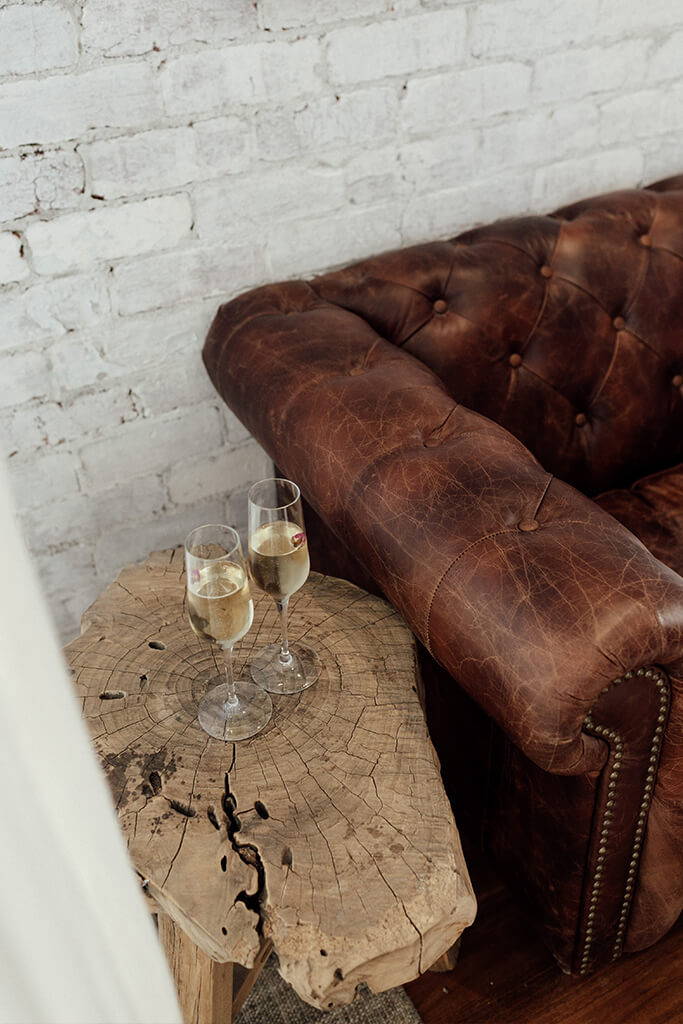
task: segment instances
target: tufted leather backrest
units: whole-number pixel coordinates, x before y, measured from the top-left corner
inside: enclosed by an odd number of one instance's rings
[[[315,279],[311,285],[319,296],[361,316],[380,335],[408,351],[437,373],[457,401],[505,426],[531,450],[547,470],[589,493],[633,482],[638,476],[683,460],[683,175],[640,190],[621,191],[576,203],[551,215],[511,219],[465,233],[452,240],[387,253]]]

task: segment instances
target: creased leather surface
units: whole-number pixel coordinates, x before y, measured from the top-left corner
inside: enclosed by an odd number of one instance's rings
[[[500,724],[527,755],[546,770],[573,773],[593,768],[601,761],[594,742],[581,731],[585,715],[604,686],[621,671],[638,664],[667,663],[678,656],[683,636],[683,579],[656,560],[635,537],[589,499],[546,473],[518,440],[496,424],[453,402],[439,380],[413,357],[383,340],[360,317],[323,302],[307,285],[298,282],[262,289],[221,309],[204,348],[207,365],[224,398],[289,476],[297,479],[311,504],[369,571],[435,656]],[[525,533],[519,526],[534,520],[539,528]]]
[[[383,337],[413,354],[436,372],[456,400],[505,426],[532,450],[547,470],[589,493],[630,483],[639,476],[683,460],[683,387],[675,382],[683,373],[680,326],[683,322],[683,179],[682,175],[644,190],[623,191],[574,204],[546,217],[527,217],[498,222],[441,242],[388,253],[316,279],[313,285],[320,296],[359,315]]]
[[[674,382],[683,371],[683,177],[647,190],[620,193],[580,203],[550,218],[526,218],[472,231],[456,240],[386,254],[307,283],[298,281],[257,289],[220,308],[204,347],[205,363],[220,393],[287,475],[298,481],[311,506],[400,611],[440,663],[543,773],[596,777],[605,763],[605,744],[582,730],[585,717],[611,679],[636,666],[659,664],[673,677],[674,695],[627,941],[631,949],[655,940],[683,907],[682,728],[680,669],[683,646],[683,582],[673,556],[659,562],[633,533],[592,500],[548,473],[548,469],[592,492],[618,486],[683,458],[683,388]],[[588,833],[591,784],[582,793],[583,818],[575,829],[580,848]],[[566,948],[577,925],[575,907],[557,927]],[[602,497],[624,509],[633,499]],[[624,795],[634,807],[641,794]]]
[[[596,498],[597,503],[622,523],[641,540],[655,556],[683,576],[683,463],[639,480],[629,488],[607,492]]]

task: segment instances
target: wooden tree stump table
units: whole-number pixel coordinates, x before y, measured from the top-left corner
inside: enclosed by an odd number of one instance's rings
[[[283,976],[306,1002],[322,1008],[350,1002],[360,981],[377,992],[409,981],[441,958],[473,919],[476,906],[456,828],[418,698],[415,648],[412,635],[390,605],[342,580],[314,574],[291,602],[290,637],[305,639],[319,650],[324,668],[316,685],[296,696],[274,697],[274,715],[266,731],[247,741],[228,745],[203,733],[195,711],[209,676],[221,671],[213,650],[194,636],[185,616],[182,550],[153,553],[145,563],[126,568],[83,616],[82,633],[66,650],[98,753],[107,773],[132,860],[160,915],[160,934],[176,977],[186,1020],[205,1024],[230,1021],[232,963],[257,969],[273,946]],[[236,654],[237,670],[261,646],[278,638],[277,612],[271,599],[255,592],[254,624]],[[254,970],[234,1002],[241,1003]]]

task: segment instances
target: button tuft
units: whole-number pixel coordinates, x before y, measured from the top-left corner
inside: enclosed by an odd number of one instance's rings
[[[650,235],[646,233],[639,237],[640,244],[646,247],[652,247],[652,240]]]
[[[584,426],[587,422],[587,416],[583,413],[578,413],[575,417],[575,421],[576,425],[580,427]]]
[[[672,379],[672,385],[677,388],[683,386],[683,374],[676,374]]]
[[[613,321],[613,325],[616,330],[622,330],[626,327],[626,322],[624,318],[620,316],[616,316]]]
[[[548,265],[543,265],[540,269],[541,275],[546,278],[549,278],[553,276],[553,269]]]
[[[447,302],[443,299],[439,299],[434,302],[433,307],[433,311],[438,314],[442,314],[447,311],[448,306]]]
[[[540,524],[535,520],[530,520],[528,521],[521,521],[518,525],[518,529],[523,532],[533,532],[538,529]]]
[[[509,365],[514,368],[519,367],[522,363],[522,356],[518,353],[512,353],[509,358]]]

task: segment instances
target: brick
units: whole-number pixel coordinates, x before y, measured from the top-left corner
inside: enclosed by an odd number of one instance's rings
[[[652,82],[656,82],[679,78],[681,73],[681,67],[683,60],[683,30],[671,34],[660,43],[649,56],[647,64],[647,71],[648,79]]]
[[[35,178],[35,190],[38,208],[43,211],[59,210],[73,206],[84,190],[84,170],[82,160],[75,152],[49,152],[42,156],[26,163],[34,164]]]
[[[68,391],[124,377],[141,380],[141,372],[161,372],[166,362],[176,362],[183,354],[199,352],[217,302],[210,300],[201,304],[189,304],[129,317],[110,316],[104,323],[78,333],[72,332],[55,340],[47,350],[58,385]]]
[[[594,13],[595,18],[594,31],[597,36],[612,37],[633,33],[642,34],[649,30],[663,32],[668,28],[683,26],[683,7],[675,0],[651,0],[647,3],[624,3],[624,0],[601,0],[598,11]]]
[[[206,178],[245,170],[249,164],[251,152],[251,133],[249,127],[236,117],[225,117],[199,123],[192,127],[153,130],[135,135],[94,142],[79,149],[88,165],[91,191],[96,195],[109,199],[170,189]]]
[[[226,521],[226,501],[222,498],[203,500],[199,494],[195,503],[178,511],[164,512],[136,522],[134,528],[130,525],[102,534],[95,546],[95,563],[101,585],[115,578],[120,569],[132,562],[142,560],[152,551],[180,545],[191,530],[202,523]]]
[[[140,3],[133,0],[86,0],[83,15],[83,45],[87,50],[104,53],[108,56],[137,55],[156,49],[161,50],[186,43],[222,44],[242,37],[256,27],[254,5],[248,0],[202,0],[202,4],[180,3],[176,0],[156,0],[152,3]]]
[[[131,375],[129,378],[137,399],[147,415],[157,415],[200,402],[216,399],[216,393],[205,369],[201,357],[202,336],[194,339],[194,343],[173,359],[167,357],[149,366],[138,377]]]
[[[36,555],[34,561],[42,586],[48,597],[65,596],[77,588],[94,588],[96,582],[93,549],[91,545],[77,543],[59,551]]]
[[[571,50],[541,58],[537,61],[534,72],[534,92],[544,103],[584,97],[596,93],[638,86],[644,77],[646,62],[647,44],[645,40],[629,40],[613,46]]]
[[[10,407],[35,398],[47,398],[51,393],[51,385],[48,361],[43,352],[24,349],[11,353],[0,354],[0,378],[3,382],[3,386],[0,390],[0,407]]]
[[[347,156],[348,150],[368,145],[376,146],[395,138],[398,124],[398,98],[395,90],[384,87],[376,87],[308,103],[304,109],[294,114],[294,124],[302,149],[306,152],[324,152],[327,161],[331,150],[340,147]]]
[[[322,25],[360,17],[367,18],[372,15],[386,13],[388,6],[386,0],[318,0],[312,5],[309,0],[259,0],[258,7],[259,26],[269,31],[285,30],[289,28],[308,27],[312,24]]]
[[[683,118],[683,85],[671,85],[667,90],[665,102],[659,89],[645,90],[620,96],[601,104],[600,109],[601,121],[600,134],[603,145],[620,145],[624,141],[665,135],[671,132],[679,134]]]
[[[273,275],[290,277],[295,274],[308,274],[339,265],[351,259],[358,259],[402,244],[399,230],[400,204],[387,204],[371,208],[354,210],[335,217],[306,217],[300,220],[278,224],[271,229],[269,251]]]
[[[42,155],[11,156],[0,160],[0,217],[6,221],[12,221],[38,210],[46,211],[64,208],[74,204],[82,191],[84,183],[83,165],[79,157],[74,152],[50,152]]]
[[[396,139],[398,118],[398,97],[395,89],[380,86],[357,90],[351,93],[309,101],[299,110],[291,112],[280,109],[259,111],[256,120],[256,134],[258,154],[261,159],[278,161],[315,152],[326,165],[338,165],[348,159],[349,152],[368,146],[374,147]]]
[[[453,66],[464,60],[467,25],[465,12],[461,7],[399,19],[378,22],[363,26],[354,26],[331,31],[328,37],[327,57],[332,81],[340,84],[414,73],[444,66]]]
[[[21,516],[22,523],[31,551],[41,551],[51,546],[74,543],[80,540],[90,540],[128,523],[133,525],[160,513],[164,508],[166,497],[160,478],[154,474],[123,482],[115,487],[96,494],[77,494],[50,504],[48,516],[43,509],[28,509]]]
[[[406,179],[414,188],[416,192],[438,191],[453,186],[454,182],[471,173],[473,167],[477,166],[479,145],[479,132],[471,129],[451,135],[442,135],[432,139],[421,140],[400,148],[399,157]]]
[[[82,441],[89,437],[94,438],[105,431],[141,416],[141,407],[137,397],[127,384],[106,388],[101,388],[59,401],[42,398],[25,401],[4,416],[1,430],[5,436],[7,453],[17,449],[25,453],[59,446],[72,441]]]
[[[216,245],[202,248],[193,247],[181,252],[159,254],[119,266],[114,270],[114,295],[118,311],[127,315],[213,295],[225,300],[245,288],[264,282],[268,276],[261,249],[251,245],[236,247]]]
[[[232,411],[222,401],[219,406],[219,411],[221,415],[224,427],[225,434],[230,445],[239,445],[250,439],[249,432]]]
[[[403,175],[396,147],[392,145],[364,152],[348,160],[344,168],[345,189],[349,203],[366,206],[376,206],[386,201],[387,197],[397,198],[407,194],[410,188]]]
[[[78,55],[78,47],[76,27],[73,19],[65,8],[54,4],[45,3],[40,5],[28,5],[16,4],[0,10],[0,36],[3,45],[0,49],[0,76],[19,75],[66,67],[74,63]]]
[[[156,77],[148,64],[127,62],[95,69],[76,75],[64,75],[0,85],[0,146],[9,149],[24,144],[39,143],[43,144],[82,137],[89,129],[99,127],[126,128],[152,124],[161,115],[161,106]]]
[[[502,63],[497,65],[409,80],[402,106],[402,124],[407,131],[420,135],[429,135],[436,131],[451,130],[454,125],[483,120],[525,107],[529,99],[531,68],[519,63]]]
[[[564,52],[590,39],[594,30],[596,11],[595,0],[572,0],[571,4],[563,0],[544,0],[541,13],[537,0],[511,0],[511,2],[479,3],[471,11],[470,46],[473,57],[489,60],[524,57],[528,58],[560,48]],[[622,7],[626,6],[622,0],[618,0]]]
[[[319,45],[316,39],[305,39],[289,43],[257,43],[185,55],[167,62],[161,76],[165,108],[170,115],[181,115],[199,112],[206,114],[222,108],[270,101],[280,103],[304,94],[318,92],[321,84],[315,69],[321,57]]]
[[[38,342],[92,325],[102,320],[111,311],[106,279],[103,275],[92,274],[71,276],[37,284],[24,290],[4,293],[2,300],[2,319],[3,329],[0,335],[0,350],[34,342]]]
[[[27,161],[22,159],[18,156],[11,156],[0,159],[0,220],[8,222],[32,212],[37,206],[33,177],[26,165]]]
[[[585,181],[590,181],[592,190],[597,193],[636,186],[641,180],[643,168],[643,155],[639,149],[632,147],[605,151],[539,168],[534,176],[533,195],[534,206],[546,209],[553,209],[582,198],[585,193]]]
[[[255,441],[232,450],[224,448],[203,458],[184,461],[173,465],[167,477],[168,492],[172,502],[183,504],[196,501],[198,496],[207,497],[218,495],[226,496],[237,490],[243,490],[252,483],[264,478],[272,473],[272,461]]]
[[[189,234],[192,223],[192,213],[188,197],[183,194],[150,199],[117,207],[105,207],[85,212],[72,213],[51,221],[34,221],[27,230],[26,237],[35,269],[41,274],[55,274],[88,267],[98,260],[109,260],[146,253],[152,250],[172,247]]]
[[[20,454],[8,460],[11,484],[18,510],[49,505],[54,502],[74,494],[78,491],[78,481],[76,473],[77,462],[70,452],[56,452],[43,455],[22,458]]]
[[[554,108],[534,114],[510,118],[496,125],[486,126],[482,129],[481,154],[481,165],[488,173],[505,170],[513,166],[537,166],[554,162],[568,155],[593,151],[599,147],[599,115],[595,102],[589,100],[576,103],[558,104]]]
[[[65,645],[80,634],[80,619],[87,608],[91,605],[102,589],[101,585],[95,578],[87,586],[81,587],[74,591],[70,590],[64,594],[56,594],[50,595],[50,609],[55,627],[62,644]]]
[[[652,140],[647,140],[641,143],[644,154],[644,165],[643,180],[646,184],[670,177],[681,172],[681,150],[680,139],[678,135],[673,135],[667,138],[656,137]]]
[[[48,430],[52,430],[53,415],[58,422],[62,412],[55,402],[47,402],[42,398],[34,401],[29,400],[13,408],[0,409],[0,440],[1,450],[0,455],[9,458],[12,454],[20,451],[25,455],[40,448],[49,448],[47,434]]]
[[[209,241],[234,236],[252,238],[255,244],[264,237],[270,225],[282,219],[333,211],[343,205],[345,198],[343,173],[323,168],[310,169],[292,166],[251,175],[233,181],[228,189],[222,181],[196,188],[194,196],[196,230],[199,237]]]
[[[2,232],[0,236],[0,285],[19,281],[29,274],[29,268],[23,256],[23,246],[19,237],[11,232]]]
[[[498,175],[487,179],[471,181],[450,189],[414,197],[406,206],[402,222],[403,244],[419,243],[437,238],[449,238],[472,227],[504,217],[522,215],[530,211],[531,174],[516,170],[511,173]]]
[[[219,416],[214,408],[199,406],[171,418],[145,420],[123,426],[109,437],[85,445],[80,451],[83,487],[87,490],[102,490],[133,477],[157,471],[181,459],[202,454],[218,447],[223,442]]]

